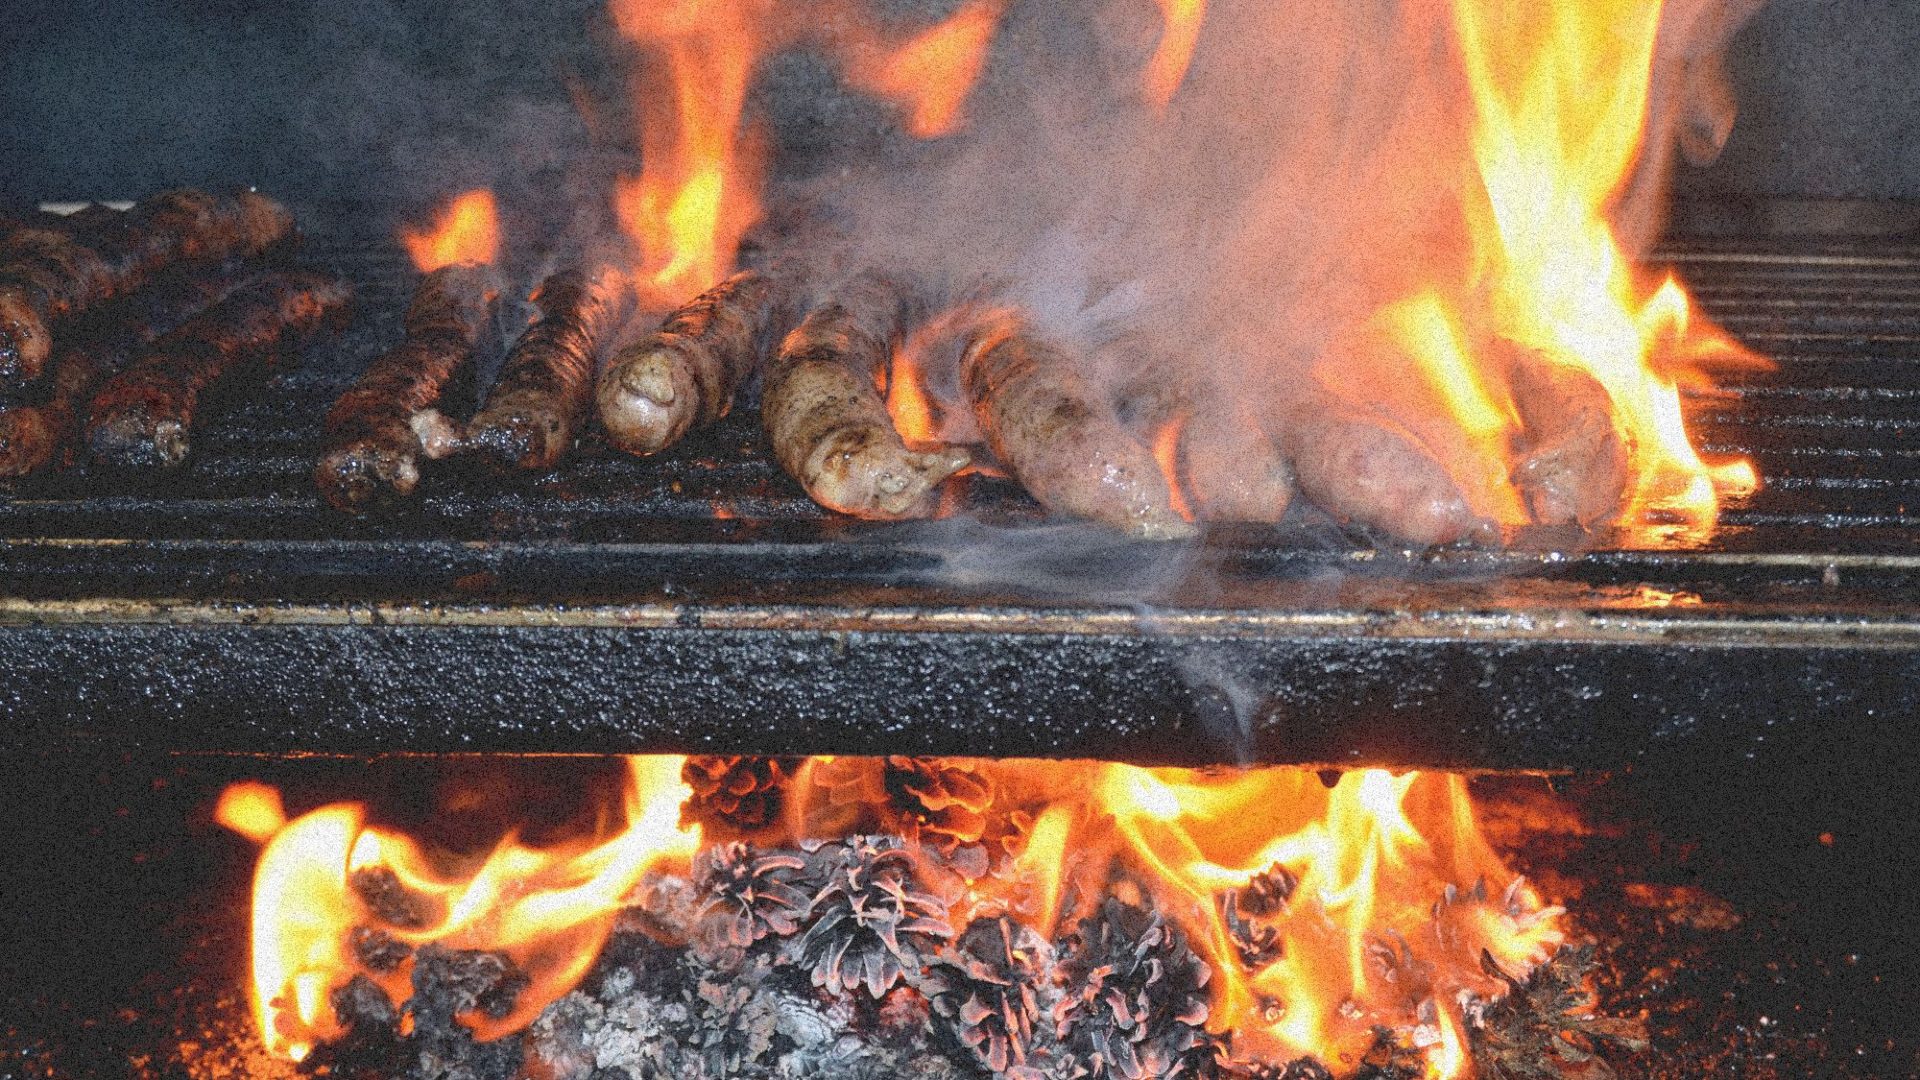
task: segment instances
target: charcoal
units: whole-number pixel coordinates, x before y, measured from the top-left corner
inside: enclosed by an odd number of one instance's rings
[[[413,955],[412,947],[383,930],[367,927],[356,927],[349,936],[349,943],[355,958],[366,969],[380,974],[391,973]]]
[[[350,883],[355,894],[375,917],[388,925],[401,929],[416,930],[426,928],[432,920],[432,914],[425,899],[411,892],[391,869],[383,866],[362,867],[352,873]]]

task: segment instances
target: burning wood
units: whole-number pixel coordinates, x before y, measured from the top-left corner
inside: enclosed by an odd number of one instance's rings
[[[966,451],[955,446],[910,450],[895,428],[882,395],[876,390],[904,336],[910,305],[894,283],[866,275],[841,288],[830,301],[814,309],[786,339],[768,371],[762,399],[763,417],[775,454],[784,469],[822,506],[853,516],[878,519],[922,517],[932,513],[939,485],[971,461]]]
[[[250,190],[226,197],[182,189],[144,199],[129,212],[84,221],[85,228],[32,230],[14,235],[0,266],[0,388],[18,388],[39,378],[51,354],[53,322],[140,288],[166,267],[185,262],[210,262],[259,254],[289,238],[294,228],[291,214],[274,200]]]
[[[1031,494],[1053,511],[1103,522],[1145,539],[1168,539],[1192,536],[1196,529],[1174,509],[1173,496],[1151,453],[1127,433],[1114,413],[1080,374],[1074,359],[1061,348],[1038,339],[1014,314],[1000,313],[987,316],[968,342],[961,364],[961,380],[989,447]]]
[[[633,311],[634,297],[625,275],[608,264],[589,269],[565,271],[545,279],[533,298],[543,316],[513,347],[480,412],[469,423],[465,441],[467,449],[482,455],[501,468],[532,471],[553,468],[572,448],[587,418],[598,354]]]
[[[87,439],[94,458],[117,466],[172,469],[184,463],[191,450],[190,436],[201,396],[217,385],[304,343],[310,336],[343,317],[351,290],[339,279],[308,272],[268,272],[249,279],[218,304],[157,341],[97,392],[90,406]]]
[[[668,316],[657,331],[619,352],[600,381],[597,395],[601,425],[613,445],[636,455],[653,455],[675,444],[694,427],[710,424],[730,413],[736,395],[760,367],[770,337],[781,329],[782,287],[772,276],[745,270],[725,280]]]
[[[102,381],[122,369],[136,351],[218,301],[232,288],[233,282],[222,275],[192,275],[153,285],[84,318],[79,325],[64,329],[54,351],[43,394],[31,403],[0,407],[0,478],[18,479],[54,465],[70,464],[75,454],[87,404]]]
[[[458,446],[458,430],[437,408],[446,383],[471,364],[477,344],[491,321],[499,292],[489,272],[470,265],[452,265],[427,274],[417,287],[405,319],[405,341],[382,355],[332,407],[325,420],[326,445],[316,470],[316,481],[329,503],[342,511],[358,511],[385,497],[404,497],[413,491],[419,479],[419,458],[444,458]]]

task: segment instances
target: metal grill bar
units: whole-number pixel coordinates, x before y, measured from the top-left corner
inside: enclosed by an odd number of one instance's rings
[[[200,438],[192,468],[160,483],[83,472],[48,479],[0,499],[0,663],[6,746],[39,747],[81,740],[172,749],[366,752],[392,750],[968,752],[1542,768],[1617,765],[1647,753],[1782,754],[1799,738],[1854,737],[1911,719],[1920,661],[1920,249],[1722,245],[1680,247],[1667,255],[1709,312],[1776,366],[1730,374],[1721,393],[1688,404],[1706,451],[1754,458],[1767,482],[1710,540],[1567,552],[1567,535],[1521,536],[1513,551],[1406,552],[1341,532],[1310,514],[1275,529],[1223,529],[1191,550],[1135,545],[1043,522],[1033,503],[1007,482],[974,480],[966,502],[982,525],[873,526],[823,514],[772,464],[749,414],[650,462],[589,448],[558,474],[520,483],[442,471],[412,510],[355,522],[319,506],[310,480],[319,417],[336,393],[396,332],[410,276],[383,248],[335,244],[312,255],[358,281],[362,314],[350,335],[227,404]]]

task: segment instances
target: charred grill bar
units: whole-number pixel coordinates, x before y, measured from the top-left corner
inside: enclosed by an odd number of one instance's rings
[[[102,747],[255,752],[686,751],[1041,755],[1180,762],[1256,760],[1508,769],[1615,768],[1645,759],[1768,757],[1818,739],[1873,744],[1907,727],[1920,667],[1920,556],[1912,498],[1920,482],[1920,252],[1902,249],[1694,244],[1669,253],[1714,315],[1779,365],[1738,379],[1729,396],[1692,406],[1708,452],[1753,455],[1767,481],[1704,545],[1542,554],[1567,536],[1524,537],[1510,552],[1387,550],[1299,515],[1277,529],[1217,529],[1199,546],[1138,544],[1039,523],[1040,512],[1006,482],[973,478],[966,503],[979,521],[874,527],[820,512],[779,469],[751,420],[737,416],[657,458],[632,459],[592,442],[554,474],[527,481],[443,468],[424,481],[418,506],[353,521],[323,506],[311,484],[322,415],[369,359],[396,339],[412,276],[382,251],[323,243],[311,259],[355,281],[362,311],[354,332],[209,415],[191,469],[160,480],[96,472],[40,478],[0,501],[0,706],[9,748]]]

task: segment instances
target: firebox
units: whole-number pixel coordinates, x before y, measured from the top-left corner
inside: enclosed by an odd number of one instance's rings
[[[1920,631],[1914,460],[1920,284],[1911,183],[1876,148],[1810,179],[1867,120],[1794,125],[1844,65],[1797,12],[1748,0],[1406,0],[1374,5],[1164,0],[598,0],[574,10],[321,7],[290,21],[229,9],[35,21],[2,71],[21,170],[0,186],[0,782],[9,923],[0,960],[0,1077],[700,1080],[1219,1080],[1920,1075],[1909,892]],[[1920,31],[1886,14],[1857,55]]]

